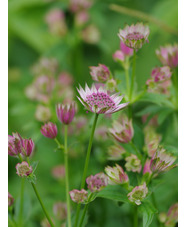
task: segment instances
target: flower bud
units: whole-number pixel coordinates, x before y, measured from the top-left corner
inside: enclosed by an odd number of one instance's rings
[[[125,56],[132,56],[133,54],[133,49],[127,46],[121,41],[120,44],[120,48],[122,52],[124,55]]]
[[[121,50],[117,50],[113,55],[113,59],[116,61],[122,61],[123,62],[125,58],[125,57],[122,51]]]
[[[147,173],[147,172],[151,174],[152,172],[150,168],[151,160],[147,159],[144,166],[143,173],[143,174]]]
[[[31,139],[23,139],[22,144],[22,150],[21,154],[24,156],[28,157],[31,156],[32,153],[34,149],[34,145],[35,147],[33,140]]]
[[[158,218],[160,222],[161,223],[165,223],[165,222],[167,218],[167,214],[165,212],[161,212],[158,216]]]
[[[115,81],[112,77],[112,79],[107,80],[106,85],[106,89],[111,92],[115,92],[116,88],[117,88],[117,84],[116,79]]]
[[[21,162],[23,163],[18,163],[16,166],[16,170],[17,170],[16,174],[21,177],[27,176],[26,177],[30,175],[31,174],[33,170],[32,171],[32,166],[28,166],[30,165],[25,161]]]
[[[8,205],[9,207],[13,205],[14,201],[14,199],[12,195],[8,192]]]
[[[114,146],[110,146],[108,149],[108,152],[109,158],[107,159],[112,160],[121,160],[123,158],[122,154],[124,154],[126,152],[123,147],[122,147],[119,145],[112,145]]]
[[[175,225],[178,221],[178,203],[177,203],[173,205],[169,208],[169,210],[167,214],[167,220],[165,224],[166,227],[171,227],[175,226]]]
[[[146,187],[146,183],[145,183],[142,185],[134,187],[132,191],[127,195],[129,200],[132,202],[133,202],[137,205],[140,205],[142,200],[145,198],[148,193],[148,188]]]
[[[56,202],[53,207],[53,212],[56,217],[58,220],[62,220],[66,219],[67,215],[67,207],[66,203],[58,202]]]
[[[86,180],[88,187],[88,189],[92,192],[97,192],[101,190],[106,186],[107,186],[108,182],[108,177],[103,173],[99,173],[94,176],[93,175],[89,176]]]
[[[48,138],[52,139],[56,138],[57,134],[57,128],[56,124],[52,123],[53,122],[49,122],[47,123],[41,127],[41,130],[40,130],[43,135]]]
[[[90,75],[91,75],[93,80],[96,81],[100,82],[104,82],[108,80],[110,76],[110,72],[107,66],[106,66],[102,64],[98,64],[100,65],[96,67],[97,66],[93,66],[89,67],[91,71],[90,70]]]
[[[58,104],[56,108],[56,111],[58,119],[61,123],[67,124],[67,125],[71,123],[74,117],[76,110],[75,102],[70,103],[72,104],[61,105],[63,104]]]
[[[141,170],[142,166],[141,167],[141,162],[136,155],[132,154],[131,155],[125,158],[126,163],[125,165],[125,169],[126,167],[127,171],[138,172],[138,174]]]
[[[109,184],[123,184],[128,183],[129,180],[127,175],[122,168],[122,167],[116,164],[116,166],[114,167],[107,166],[105,169],[105,171],[109,178]]]
[[[79,190],[81,191],[75,189],[69,192],[69,193],[72,200],[73,201],[77,203],[82,203],[86,201],[88,196],[88,192],[83,189]]]
[[[21,153],[22,147],[21,142],[19,136],[19,134],[17,133],[13,133],[13,136],[9,135],[8,136],[8,155],[12,156],[16,156]]]

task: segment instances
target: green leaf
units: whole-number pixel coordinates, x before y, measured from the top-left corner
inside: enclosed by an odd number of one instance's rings
[[[127,195],[127,193],[126,188],[125,190],[122,186],[114,185],[108,185],[107,187],[102,190],[103,191],[98,192],[96,197],[99,197],[108,199],[120,202],[123,202],[128,203],[129,201]]]
[[[139,208],[143,215],[143,227],[147,227],[150,226],[151,223],[153,219],[154,215],[154,214],[158,212],[156,208],[149,202],[151,201],[145,200],[147,201],[143,201]]]
[[[39,161],[35,161],[31,163],[31,165],[33,170],[32,174],[33,173],[35,172],[38,165]]]
[[[159,113],[158,119],[158,123],[161,125],[164,121],[173,111],[173,109],[167,108],[164,109],[164,110]]]

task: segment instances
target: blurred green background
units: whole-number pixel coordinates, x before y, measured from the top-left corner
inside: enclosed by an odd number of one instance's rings
[[[101,37],[97,43],[91,44],[81,40],[76,41],[76,32],[72,25],[72,16],[68,11],[68,1],[20,0],[9,0],[9,85],[9,92],[8,96],[9,100],[8,126],[9,134],[13,132],[17,131],[23,136],[33,138],[36,145],[35,154],[32,160],[39,160],[39,164],[37,170],[37,186],[46,205],[48,210],[52,213],[52,207],[55,202],[60,200],[64,201],[64,182],[58,183],[51,175],[51,168],[63,161],[62,153],[58,151],[54,152],[56,146],[54,142],[41,136],[40,129],[41,123],[35,120],[35,103],[26,98],[24,91],[26,87],[32,82],[33,78],[31,67],[42,57],[57,58],[60,70],[70,72],[74,78],[73,88],[75,92],[75,87],[80,83],[83,87],[85,83],[91,84],[92,82],[88,67],[100,63],[109,66],[110,70],[116,73],[121,71],[120,65],[113,61],[112,55],[119,47],[119,39],[117,35],[120,28],[123,28],[124,24],[131,24],[142,20],[140,18],[134,17],[111,10],[110,5],[114,4],[141,11],[160,20],[168,26],[172,28],[173,32],[168,31],[151,22],[148,23],[150,28],[149,44],[147,44],[137,53],[137,69],[136,67],[138,88],[142,88],[150,74],[153,67],[160,65],[160,63],[156,57],[155,50],[161,46],[170,43],[176,43],[178,38],[174,31],[177,31],[178,25],[178,0],[114,0],[116,1],[106,0],[95,1],[89,10],[90,16],[89,23],[93,24],[97,27]],[[115,202],[101,199],[96,199],[94,203],[90,207],[90,218],[89,227],[102,226],[108,227],[119,226],[131,226],[132,220],[129,206],[118,206]],[[69,143],[72,144],[72,153],[70,161],[70,189],[79,187],[84,160],[83,159],[88,140],[86,133],[82,136],[75,136],[69,139]],[[177,201],[177,170],[175,169],[163,176],[165,182],[156,190],[156,195],[159,209],[166,212],[170,206]],[[24,214],[27,227],[40,226],[40,223],[44,216],[37,201],[30,185],[26,181],[25,188],[25,201]],[[67,19],[69,30],[66,37],[62,37],[51,34],[44,19],[47,12],[53,8],[58,8],[63,10]],[[109,163],[105,159],[104,149],[107,147],[98,140],[94,144],[94,152],[90,164],[89,173],[94,174],[103,170],[104,166]],[[19,201],[21,181],[15,172],[16,159],[9,157],[9,192]],[[83,108],[79,105],[79,113],[85,114]],[[174,141],[175,147],[177,144],[177,137]],[[157,226],[155,220],[151,226]],[[53,111],[55,114],[55,106],[53,106]],[[59,128],[63,127],[58,123]],[[63,137],[58,137],[62,141]],[[90,117],[90,113],[86,116]],[[142,22],[149,22],[145,20]],[[89,126],[87,123],[87,130]]]

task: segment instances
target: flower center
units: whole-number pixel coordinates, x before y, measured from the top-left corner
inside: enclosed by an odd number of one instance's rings
[[[138,32],[132,32],[134,33],[129,33],[126,37],[127,39],[132,40],[137,40],[135,41],[140,40],[144,38],[144,36]]]
[[[100,92],[102,93],[97,92],[99,93],[94,93],[90,95],[89,94],[86,98],[87,105],[88,103],[91,106],[97,106],[99,108],[103,108],[114,107],[115,105],[114,101],[105,93]]]

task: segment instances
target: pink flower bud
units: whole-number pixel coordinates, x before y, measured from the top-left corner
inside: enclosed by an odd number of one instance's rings
[[[67,125],[71,123],[74,117],[76,111],[76,107],[75,102],[70,103],[72,104],[61,105],[63,104],[58,104],[56,108],[56,111],[58,119],[61,123],[67,124]]]
[[[145,198],[148,193],[148,188],[146,187],[146,183],[145,183],[142,185],[134,187],[132,191],[127,195],[129,200],[132,202],[133,202],[137,205],[140,205],[142,200]]]
[[[49,122],[47,123],[41,127],[41,130],[40,130],[43,135],[48,138],[52,139],[56,138],[57,134],[57,128],[56,124],[52,123],[53,122]]]
[[[103,65],[104,64],[100,64],[97,66],[93,66],[89,67],[90,69],[90,75],[91,75],[93,80],[96,81],[100,82],[104,82],[108,80],[110,76],[110,72],[107,66]]]
[[[147,172],[151,174],[152,172],[150,168],[151,160],[147,159],[144,166],[143,173],[143,174],[147,173]]]
[[[113,128],[110,128],[109,131],[112,136],[118,141],[122,143],[129,143],[133,137],[134,131],[133,132],[132,120],[128,120],[128,118],[127,117],[123,117],[125,118],[121,121],[123,122],[114,121],[113,124]]]
[[[54,178],[59,179],[63,179],[65,176],[65,166],[63,165],[57,165],[59,166],[54,166],[56,167],[52,168],[52,174]]]
[[[114,167],[107,166],[105,169],[105,171],[109,178],[109,184],[123,184],[128,183],[129,180],[127,175],[122,168],[122,167],[116,164],[116,166]]]
[[[34,149],[34,145],[35,147],[33,140],[31,139],[23,139],[22,144],[22,150],[21,154],[24,156],[28,157],[31,156],[32,153]]]
[[[16,156],[21,153],[22,149],[21,141],[20,140],[19,135],[18,133],[14,133],[13,136],[9,135],[8,136],[8,155],[12,156]]]
[[[53,212],[56,217],[58,220],[62,220],[66,219],[67,215],[67,207],[66,203],[58,202],[56,202],[53,207]]]
[[[87,11],[81,11],[75,14],[75,21],[76,25],[80,26],[85,24],[89,19],[89,15]]]
[[[30,165],[25,161],[21,162],[23,163],[18,163],[16,166],[16,170],[17,170],[16,174],[21,177],[28,176],[32,173],[33,169],[32,171],[32,166],[28,166]]]
[[[81,191],[75,189],[69,192],[69,193],[72,200],[73,201],[77,203],[83,203],[87,200],[88,192],[83,189],[81,189]]]
[[[175,226],[175,225],[178,221],[178,203],[177,203],[173,205],[169,208],[169,210],[167,214],[167,220],[165,224],[166,227],[170,227]]]
[[[128,171],[136,172],[140,173],[142,166],[141,167],[141,162],[137,157],[136,155],[132,154],[131,155],[125,158],[126,164],[125,163],[125,167],[127,170]]]
[[[125,56],[132,56],[133,54],[133,49],[128,47],[129,46],[126,46],[121,40],[120,44],[120,48],[122,52],[124,55]]]
[[[14,199],[12,195],[8,192],[8,205],[9,207],[13,205],[14,201]]]
[[[103,173],[99,173],[94,176],[92,175],[87,178],[86,181],[88,185],[88,189],[92,192],[97,192],[101,190],[106,186],[107,186],[108,182],[108,177]]]
[[[125,58],[125,57],[122,51],[121,50],[117,50],[113,55],[113,59],[116,61],[122,61],[123,62]]]

